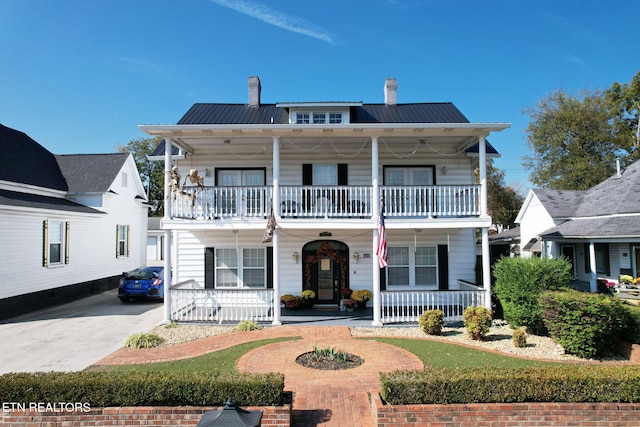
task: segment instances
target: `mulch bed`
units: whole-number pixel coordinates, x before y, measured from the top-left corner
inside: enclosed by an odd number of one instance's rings
[[[361,357],[348,353],[345,361],[341,360],[331,359],[328,357],[320,357],[314,351],[301,354],[301,355],[296,358],[296,363],[309,368],[323,370],[341,370],[354,368],[359,366],[365,361]]]

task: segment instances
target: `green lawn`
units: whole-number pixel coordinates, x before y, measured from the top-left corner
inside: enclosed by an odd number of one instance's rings
[[[250,351],[262,346],[274,343],[285,341],[301,339],[300,337],[283,337],[256,341],[239,345],[225,349],[188,359],[179,360],[168,362],[131,365],[110,365],[92,366],[86,369],[88,371],[110,371],[119,372],[136,371],[140,372],[159,371],[181,371],[204,372],[233,373],[238,372],[236,367],[237,363],[241,356]]]
[[[418,356],[426,366],[431,366],[440,368],[485,367],[519,367],[552,365],[553,363],[517,358],[470,348],[463,346],[435,341],[400,338],[376,338],[375,341],[391,344],[402,348]],[[250,351],[268,344],[296,339],[301,337],[282,337],[243,344],[219,351],[188,359],[159,363],[132,365],[102,366],[93,366],[86,369],[90,371],[114,371],[118,372],[135,371],[198,371],[226,373],[237,372],[236,365],[241,356]]]
[[[430,366],[438,368],[491,367],[524,367],[557,365],[561,363],[544,362],[508,356],[492,352],[488,352],[459,345],[427,340],[417,340],[401,338],[375,338],[375,341],[386,343],[400,347],[414,354],[421,359],[425,366]]]

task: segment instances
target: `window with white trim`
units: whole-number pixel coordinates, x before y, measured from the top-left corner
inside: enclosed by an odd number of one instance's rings
[[[343,117],[342,113],[329,113],[329,123],[332,124],[339,124],[343,123]]]
[[[69,238],[70,222],[46,220],[43,223],[43,265],[45,267],[58,265],[69,264]]]
[[[129,225],[124,225],[118,224],[116,227],[116,258],[129,257],[130,243],[130,229]]]
[[[306,112],[297,112],[296,115],[296,124],[309,124],[310,122],[310,113]]]
[[[388,247],[388,266],[386,267],[387,281],[387,288],[416,286],[417,287],[438,287],[437,258],[437,246],[420,246],[415,248],[409,247]]]
[[[313,113],[313,123],[316,124],[322,124],[326,123],[326,117],[325,113]]]
[[[337,164],[313,164],[313,185],[337,185],[338,179]]]
[[[263,289],[267,287],[266,280],[266,252],[265,248],[243,248],[240,255],[235,248],[220,248],[215,250],[215,288],[244,288]]]

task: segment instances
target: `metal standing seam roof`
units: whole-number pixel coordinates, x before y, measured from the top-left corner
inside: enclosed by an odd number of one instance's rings
[[[416,103],[391,105],[383,104],[364,104],[350,107],[350,124],[383,123],[469,123],[468,119],[450,102],[441,102],[439,103]],[[251,106],[243,104],[195,103],[178,122],[177,125],[236,124],[289,124],[289,112],[287,107],[278,106],[278,104],[262,104],[258,106]],[[164,156],[165,146],[164,139],[148,157],[156,157]],[[487,141],[487,154],[498,154],[497,150]],[[468,148],[467,153],[478,153],[479,149],[477,144]],[[178,155],[178,148],[174,146],[171,155]]]

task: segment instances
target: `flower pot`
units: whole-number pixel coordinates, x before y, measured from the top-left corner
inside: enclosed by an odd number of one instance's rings
[[[359,310],[363,310],[365,307],[366,309],[367,301],[358,301],[357,304],[357,306]]]
[[[355,309],[355,307],[346,307],[346,311],[349,312],[353,312]]]

